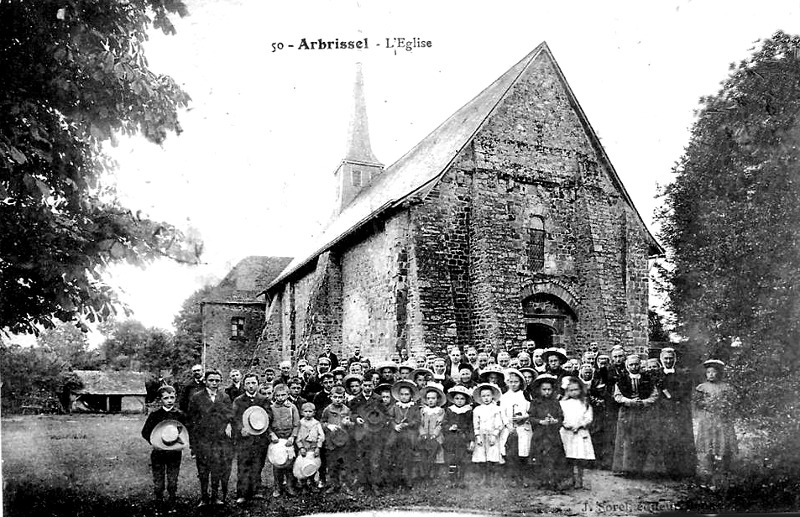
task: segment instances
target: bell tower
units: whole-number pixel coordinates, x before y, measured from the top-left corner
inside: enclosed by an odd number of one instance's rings
[[[357,63],[354,91],[354,108],[350,122],[346,155],[334,173],[337,187],[336,201],[334,211],[335,216],[342,212],[359,193],[373,182],[384,169],[384,165],[377,160],[372,151],[370,142],[361,63]]]

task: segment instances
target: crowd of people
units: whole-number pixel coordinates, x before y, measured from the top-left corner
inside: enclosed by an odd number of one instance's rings
[[[222,373],[196,364],[192,369],[192,381],[179,390],[166,385],[158,390],[161,407],[149,415],[141,434],[152,446],[151,462],[156,500],[172,512],[183,449],[188,446],[196,460],[201,494],[199,506],[224,505],[234,462],[237,470],[236,503],[241,505],[270,493],[261,480],[267,462],[272,466],[272,497],[291,497],[302,491],[330,493],[360,491],[370,493],[443,483],[450,487],[465,487],[465,472],[488,486],[542,487],[551,489],[584,488],[583,471],[587,467],[611,470],[616,475],[682,478],[695,475],[712,476],[729,469],[737,450],[730,409],[732,390],[722,379],[725,365],[719,360],[706,360],[706,381],[695,387],[688,373],[676,367],[676,350],[664,347],[659,358],[644,359],[617,346],[604,355],[593,342],[579,359],[569,359],[562,348],[483,351],[453,348],[443,357],[431,355],[410,358],[407,350],[374,364],[358,350],[342,363],[327,345],[313,364],[304,358],[258,372],[230,371],[230,385],[222,389]],[[697,426],[696,441],[693,429],[693,415]]]

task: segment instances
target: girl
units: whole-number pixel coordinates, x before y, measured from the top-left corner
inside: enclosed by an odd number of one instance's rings
[[[506,369],[505,374],[505,380],[509,390],[501,395],[500,404],[504,426],[503,438],[504,446],[501,451],[505,450],[505,458],[508,465],[507,470],[515,480],[516,485],[527,488],[528,484],[525,478],[525,468],[529,454],[532,435],[531,425],[528,421],[529,402],[525,395],[526,382],[522,373],[515,369]]]
[[[706,381],[695,388],[694,406],[697,423],[696,448],[698,459],[698,474],[705,477],[715,478],[729,470],[732,462],[738,450],[738,446],[733,424],[733,406],[735,393],[729,384],[722,381],[725,364],[721,361],[714,359],[703,362],[706,369]]]
[[[593,419],[593,410],[587,399],[585,383],[575,377],[569,377],[563,400],[560,403],[563,414],[563,420],[560,432],[561,439],[564,447],[565,454],[572,466],[573,474],[573,487],[578,488],[583,488],[583,477],[584,461],[594,461],[595,456],[590,434],[589,427]]]
[[[397,402],[387,408],[388,420],[390,431],[386,444],[386,454],[390,463],[388,475],[398,476],[394,481],[395,486],[410,488],[413,474],[413,455],[419,431],[420,417],[420,407],[413,402],[416,395],[416,387],[411,381],[401,380],[392,385],[391,392]]]
[[[450,488],[458,487],[465,488],[464,475],[467,459],[467,453],[474,450],[475,444],[472,438],[473,412],[470,403],[472,399],[471,391],[464,386],[457,385],[449,390],[448,399],[452,404],[446,408],[442,427],[444,438],[443,447],[446,461],[449,466]]]
[[[418,448],[420,452],[420,479],[435,479],[437,472],[437,466],[444,463],[442,426],[445,413],[443,407],[446,402],[444,394],[438,387],[431,385],[424,388],[421,392],[421,399],[425,405],[421,406]]]
[[[529,417],[533,432],[531,455],[535,475],[540,485],[545,488],[558,488],[568,476],[568,467],[559,431],[563,420],[563,414],[556,396],[558,384],[558,378],[554,375],[545,373],[538,376],[533,383],[533,390],[536,396],[531,402],[529,410]]]
[[[486,484],[493,485],[494,471],[489,464],[499,464],[501,460],[500,445],[499,440],[503,427],[502,412],[497,403],[501,395],[500,389],[494,384],[482,383],[473,392],[473,398],[481,403],[473,411],[473,427],[475,438],[475,446],[472,457],[472,462],[485,464],[482,474],[482,481]]]

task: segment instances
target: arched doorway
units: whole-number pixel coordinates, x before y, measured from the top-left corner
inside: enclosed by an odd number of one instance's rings
[[[535,348],[549,348],[553,346],[553,336],[556,330],[548,325],[537,323],[526,323],[526,339],[535,343]]]
[[[577,318],[571,307],[562,298],[550,293],[541,292],[530,295],[522,301],[523,314],[527,339],[535,342],[535,348],[562,347],[569,349],[573,345]]]

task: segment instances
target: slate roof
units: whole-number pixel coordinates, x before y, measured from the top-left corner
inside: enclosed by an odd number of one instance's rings
[[[249,256],[240,261],[212,291],[203,301],[203,303],[226,302],[258,302],[258,296],[279,274],[292,261],[291,257],[281,257]]]
[[[663,249],[648,230],[616,172],[555,60],[547,44],[543,42],[475,97],[461,108],[375,179],[373,183],[360,192],[353,200],[332,222],[319,237],[310,241],[306,249],[290,262],[286,269],[268,285],[265,291],[274,287],[302,267],[311,262],[338,242],[381,214],[400,205],[420,192],[432,187],[444,174],[463,148],[468,144],[495,110],[510,90],[537,58],[548,59],[553,65],[569,96],[569,101],[574,108],[601,160],[605,161],[614,182],[627,202],[636,213],[643,227],[647,231],[651,256],[663,254]]]
[[[75,391],[76,394],[99,395],[146,395],[145,382],[148,374],[143,372],[121,371],[73,370],[73,373],[77,375],[83,384],[83,388]]]

